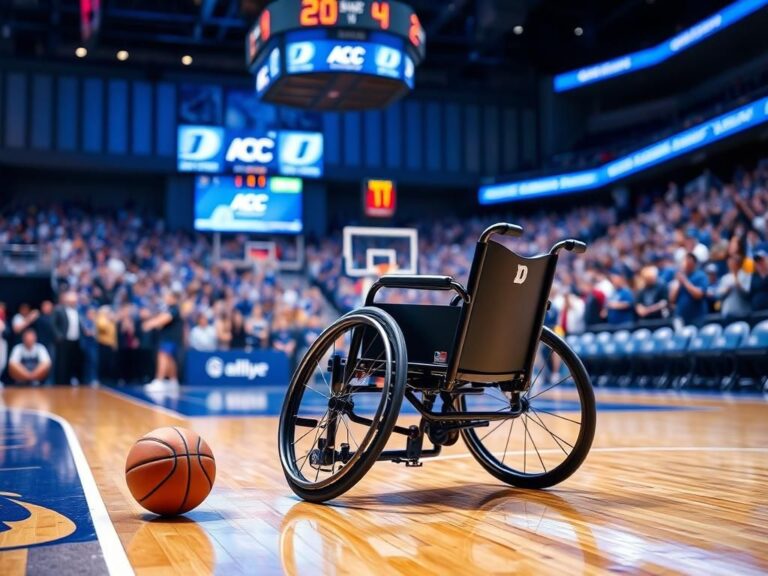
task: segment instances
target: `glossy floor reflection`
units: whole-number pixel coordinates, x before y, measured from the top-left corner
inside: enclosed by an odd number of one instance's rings
[[[599,394],[600,404],[622,408],[599,410],[596,443],[582,470],[555,489],[538,493],[501,486],[475,463],[460,443],[417,470],[380,462],[356,488],[330,505],[321,506],[300,502],[286,487],[276,454],[276,419],[272,417],[210,417],[185,419],[109,391],[84,389],[4,390],[5,405],[46,408],[67,418],[74,426],[130,560],[139,574],[440,574],[596,574],[614,572],[634,574],[765,574],[768,570],[768,404],[760,397]],[[219,476],[211,496],[201,507],[179,520],[158,519],[146,513],[130,497],[121,471],[131,441],[153,427],[175,423],[194,428],[209,441],[217,458]],[[557,401],[567,411],[567,395]]]

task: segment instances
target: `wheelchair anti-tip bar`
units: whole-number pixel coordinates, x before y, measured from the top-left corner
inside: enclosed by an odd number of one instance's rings
[[[572,239],[567,239],[561,241],[557,243],[551,248],[550,253],[551,255],[557,254],[560,250],[564,249],[570,252],[581,254],[585,253],[587,249],[587,245],[583,242],[578,240]]]

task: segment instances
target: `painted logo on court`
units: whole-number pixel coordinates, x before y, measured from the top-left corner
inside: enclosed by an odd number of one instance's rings
[[[0,492],[0,550],[25,547],[53,542],[67,537],[74,533],[76,529],[75,522],[58,512],[23,500],[19,494],[8,492]]]

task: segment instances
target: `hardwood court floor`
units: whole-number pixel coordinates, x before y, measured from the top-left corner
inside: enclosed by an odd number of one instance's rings
[[[51,411],[68,419],[75,428],[115,527],[137,574],[379,574],[575,574],[626,573],[751,574],[768,573],[768,404],[763,398],[739,399],[600,393],[598,399],[623,404],[626,409],[600,412],[594,449],[578,473],[555,489],[539,492],[517,490],[499,484],[475,463],[460,442],[436,461],[426,460],[422,469],[380,462],[354,490],[327,507],[304,503],[294,497],[283,480],[276,452],[276,417],[196,418],[185,420],[104,390],[58,388],[3,391],[5,405]],[[133,441],[145,432],[165,424],[192,427],[206,438],[217,456],[218,474],[213,494],[198,510],[176,521],[157,519],[143,511],[130,497],[123,476],[124,457]],[[649,406],[692,408],[696,410],[649,410]]]

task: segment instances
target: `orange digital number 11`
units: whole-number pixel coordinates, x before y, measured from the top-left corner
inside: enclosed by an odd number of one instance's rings
[[[302,6],[300,14],[300,22],[301,26],[315,26],[319,25],[328,26],[332,26],[336,24],[338,19],[338,0],[302,0]]]
[[[390,24],[390,7],[388,2],[373,2],[371,10],[373,19],[379,21],[382,29],[387,30]]]

